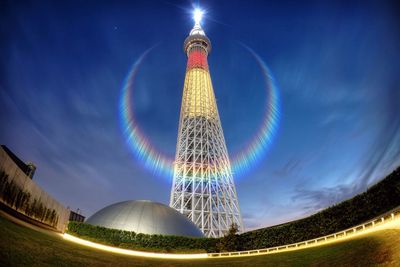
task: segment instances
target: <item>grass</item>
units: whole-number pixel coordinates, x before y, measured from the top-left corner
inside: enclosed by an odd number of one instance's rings
[[[42,231],[38,231],[18,225],[0,216],[0,266],[114,266],[155,266],[159,267],[172,266],[227,266],[231,267],[240,266],[330,266],[400,266],[400,229],[384,230],[367,235],[345,241],[323,246],[296,251],[269,255],[238,258],[192,260],[172,260],[150,259],[114,254],[93,249],[65,241],[60,236]]]

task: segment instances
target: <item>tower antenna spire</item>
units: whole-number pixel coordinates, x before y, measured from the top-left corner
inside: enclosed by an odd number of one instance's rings
[[[195,23],[194,26],[191,31],[189,35],[201,35],[205,36],[205,33],[201,26],[201,21],[203,17],[204,13],[204,11],[198,8],[196,8],[193,13],[193,19]]]

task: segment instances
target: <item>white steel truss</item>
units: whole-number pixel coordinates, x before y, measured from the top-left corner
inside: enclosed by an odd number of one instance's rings
[[[188,56],[188,60],[182,100],[174,172],[173,184],[171,190],[170,205],[193,221],[207,237],[219,237],[225,235],[232,224],[236,224],[242,232],[243,226],[238,201],[229,159],[217,107],[207,62],[207,56],[211,49],[211,44],[198,22],[185,42],[185,51]]]

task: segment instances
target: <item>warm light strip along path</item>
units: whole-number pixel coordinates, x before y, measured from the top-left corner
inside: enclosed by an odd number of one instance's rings
[[[208,253],[188,254],[179,254],[163,253],[147,252],[124,249],[114,247],[100,244],[89,241],[64,233],[63,235],[64,239],[86,246],[106,251],[121,254],[134,256],[154,258],[175,259],[199,259],[208,257]]]
[[[181,254],[147,252],[125,249],[104,245],[89,241],[64,233],[63,238],[72,242],[98,249],[110,252],[127,255],[152,258],[175,259],[194,259],[215,258],[238,257],[244,257],[278,253],[302,249],[319,246],[349,239],[361,235],[380,230],[400,228],[400,207],[399,207],[379,217],[362,224],[356,226],[336,233],[314,239],[286,245],[268,248],[253,250],[233,252],[213,253]]]

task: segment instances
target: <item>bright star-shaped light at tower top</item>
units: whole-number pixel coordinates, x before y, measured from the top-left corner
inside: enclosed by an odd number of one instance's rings
[[[200,23],[204,14],[204,11],[198,8],[197,7],[194,11],[193,16],[193,20],[194,18],[195,24],[201,25],[200,24]]]

